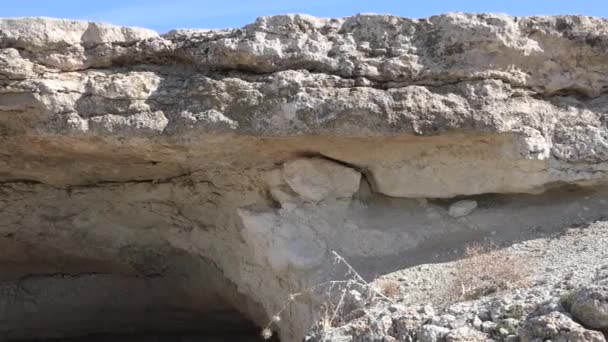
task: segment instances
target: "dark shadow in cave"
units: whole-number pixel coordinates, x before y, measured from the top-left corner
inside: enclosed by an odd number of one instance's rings
[[[605,220],[608,206],[608,186],[585,187],[573,185],[557,184],[541,194],[489,194],[466,196],[444,199],[428,199],[428,205],[447,218],[450,204],[463,199],[475,200],[478,204],[474,212],[465,218],[455,219],[445,226],[450,229],[424,241],[411,250],[395,255],[376,257],[352,258],[348,260],[366,279],[372,280],[377,276],[424,264],[443,263],[461,259],[466,246],[472,243],[491,244],[501,249],[524,241],[542,238],[551,238],[557,236],[565,230],[574,227],[583,227],[596,220]],[[370,206],[387,197],[374,193],[372,199],[366,199]],[[413,224],[409,229],[415,230],[434,229],[439,228]],[[396,203],[408,201],[413,203],[413,199],[390,199]],[[419,211],[424,213],[424,208]]]
[[[19,244],[9,239],[0,239],[0,251],[4,246],[5,254],[0,261],[0,340],[7,341],[261,341],[261,329],[249,317],[234,306],[241,304],[241,308],[255,305],[236,292],[235,288],[211,262],[184,252],[156,246],[123,248],[120,258],[103,262],[65,254],[47,245]],[[162,274],[153,272],[148,275],[134,270],[162,270]],[[127,261],[127,265],[116,264],[117,260]],[[150,252],[158,257],[152,258]],[[130,267],[144,265],[148,267]]]
[[[201,341],[210,342],[260,342],[264,341],[273,342],[281,341],[275,336],[268,340],[264,340],[259,333],[259,329],[255,328],[250,331],[240,331],[232,333],[228,332],[222,333],[207,333],[201,332],[181,331],[157,333],[145,333],[117,335],[111,334],[101,334],[87,335],[69,338],[49,339],[18,340],[22,342],[197,342]]]

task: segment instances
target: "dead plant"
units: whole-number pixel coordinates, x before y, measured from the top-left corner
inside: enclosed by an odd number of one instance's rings
[[[401,286],[399,281],[392,279],[381,278],[375,280],[371,283],[374,288],[380,293],[381,293],[386,297],[394,299],[399,297],[401,294]]]
[[[290,295],[283,306],[271,319],[262,331],[262,337],[269,340],[273,334],[272,328],[275,323],[280,322],[282,314],[294,303],[301,297],[305,295],[310,295],[316,292],[321,291],[325,300],[318,308],[319,318],[317,323],[320,330],[323,332],[334,326],[337,322],[344,305],[344,300],[348,292],[352,289],[364,289],[367,294],[366,300],[371,301],[380,298],[392,302],[398,288],[398,284],[393,284],[397,281],[379,280],[369,283],[341,256],[336,251],[332,251],[334,258],[334,264],[342,264],[346,266],[347,270],[346,275],[348,279],[344,280],[337,280],[320,283]]]
[[[526,286],[529,269],[525,261],[522,257],[503,250],[499,250],[495,245],[484,245],[476,243],[466,247],[463,259],[456,264],[454,282],[449,291],[451,298],[458,300],[467,300],[474,299],[500,291],[512,288]],[[457,297],[453,298],[455,293]]]

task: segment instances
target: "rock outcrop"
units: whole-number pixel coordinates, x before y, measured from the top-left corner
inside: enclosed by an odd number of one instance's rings
[[[601,331],[608,332],[608,287],[605,285],[599,285],[581,289],[575,296],[572,303],[572,311],[576,318],[588,326]]]
[[[297,15],[263,17],[238,30],[174,30],[161,36],[149,30],[50,18],[0,19],[0,249],[6,251],[0,258],[3,295],[0,299],[0,336],[7,339],[56,337],[113,331],[134,331],[149,326],[171,330],[195,322],[206,329],[249,327],[247,321],[262,325],[283,308],[290,295],[336,276],[331,250],[350,260],[365,275],[384,273],[425,261],[460,242],[488,236],[507,239],[525,231],[546,231],[601,218],[607,208],[605,185],[608,179],[608,20],[578,16],[530,17],[454,13],[417,20],[384,15],[360,15],[336,20]],[[316,318],[314,295],[289,307],[273,326],[284,341],[299,341]],[[100,323],[99,315],[110,316],[114,319]]]

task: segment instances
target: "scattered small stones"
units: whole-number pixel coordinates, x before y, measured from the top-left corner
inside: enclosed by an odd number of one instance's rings
[[[603,261],[608,253],[598,243],[604,241],[604,237],[608,232],[605,225],[600,224],[591,227],[595,233],[584,238],[578,233],[564,235],[543,245],[535,244],[547,248],[535,248],[528,252],[550,257],[542,260],[536,268],[535,281],[524,287],[509,289],[471,300],[429,305],[421,305],[406,298],[397,298],[396,302],[377,301],[367,302],[357,310],[358,316],[350,315],[336,327],[323,332],[313,331],[308,341],[355,341],[366,342],[377,341],[466,342],[485,341],[508,342],[605,342],[608,325],[608,287],[606,265],[589,266],[591,262]],[[575,287],[571,289],[564,285],[564,281],[577,279]],[[433,272],[430,265],[415,267],[422,272]],[[522,248],[515,246],[511,250],[522,254]],[[580,249],[581,244],[589,247]],[[568,248],[577,245],[576,249]]]

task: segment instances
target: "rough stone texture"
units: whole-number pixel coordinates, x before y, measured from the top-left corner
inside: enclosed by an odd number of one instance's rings
[[[598,285],[596,286],[583,288],[574,295],[571,309],[574,316],[584,324],[589,327],[608,333],[608,286],[604,285]]]
[[[453,330],[448,333],[445,337],[445,342],[477,342],[486,341],[489,339],[488,336],[474,329],[467,327],[460,327]]]
[[[523,257],[527,260],[530,273],[527,286],[515,286],[501,291],[485,294],[471,300],[459,298],[446,301],[441,294],[453,292],[454,269],[458,267],[459,260],[415,266],[386,275],[373,282],[384,281],[398,282],[402,288],[401,293],[389,300],[382,298],[364,297],[364,304],[354,311],[339,312],[333,326],[316,325],[307,336],[309,341],[491,341],[499,342],[588,341],[605,342],[606,338],[602,332],[575,317],[574,303],[577,294],[590,288],[597,288],[605,281],[608,268],[608,250],[603,246],[608,239],[608,222],[602,221],[513,244],[502,250],[509,255]],[[378,322],[388,321],[390,317],[390,330],[377,330]]]
[[[567,316],[559,312],[553,312],[548,314],[530,319],[523,325],[521,333],[521,341],[524,342],[547,341],[547,340],[556,341],[605,342],[605,339],[601,332],[588,330],[573,321]]]
[[[209,329],[221,326],[213,318],[224,317],[240,327],[247,318],[260,325],[282,309],[290,294],[337,276],[329,254],[335,249],[367,275],[388,272],[430,260],[441,247],[449,248],[479,236],[513,239],[518,234],[555,230],[571,224],[600,219],[606,210],[608,86],[608,20],[573,16],[515,18],[502,15],[453,13],[418,20],[384,15],[360,15],[332,20],[299,15],[266,16],[238,30],[177,30],[161,35],[148,30],[48,18],[0,19],[0,244],[6,252],[0,258],[3,285],[9,295],[0,298],[2,338],[37,338],[134,329],[117,318],[141,314],[142,322],[166,322],[166,329],[175,329],[185,315]],[[299,341],[316,318],[314,295],[291,306],[273,326],[285,341]],[[458,219],[449,216],[449,204],[457,200],[475,200],[479,208]],[[118,319],[104,326],[94,314],[95,303],[109,303],[106,312]],[[23,290],[24,281],[33,278],[38,282],[34,290]],[[116,290],[98,277],[125,284]],[[100,292],[109,295],[87,299],[85,293]],[[56,302],[57,292],[74,299]],[[145,302],[153,301],[159,305],[146,312]],[[375,332],[389,329],[379,320]],[[164,292],[179,292],[180,296],[159,296]],[[62,303],[76,303],[77,311]],[[18,328],[27,318],[29,326]]]
[[[329,197],[334,198],[350,198],[359,188],[360,179],[361,175],[352,169],[321,158],[299,159],[285,163],[283,167],[283,178],[293,191],[299,195],[302,199],[314,202],[318,202]]]
[[[433,325],[429,324],[422,327],[421,331],[417,338],[421,342],[436,342],[443,341],[445,337],[450,331],[448,328]]]
[[[17,136],[34,133],[41,138],[59,134],[67,145],[69,137],[96,142],[104,147],[121,137],[149,139],[172,151],[176,145],[204,146],[229,152],[231,143],[209,141],[211,133],[238,133],[267,137],[322,135],[352,137],[383,137],[382,149],[375,148],[378,138],[349,153],[338,147],[288,146],[278,146],[279,151],[314,151],[366,169],[377,191],[393,196],[438,197],[495,192],[535,192],[557,182],[598,182],[604,178],[607,149],[605,123],[606,91],[605,36],[608,24],[600,19],[571,16],[516,18],[499,15],[455,14],[415,20],[390,16],[364,15],[340,19],[324,19],[298,15],[265,17],[239,30],[179,30],[160,36],[146,30],[53,19],[6,19],[0,24],[2,65],[1,128],[6,135]],[[30,171],[26,178],[61,184],[99,180],[90,170],[75,169],[63,179]],[[237,138],[232,150],[252,157],[263,153]],[[430,138],[409,138],[421,143],[395,149],[403,133]],[[157,148],[144,148],[150,159],[168,161]],[[124,172],[114,178],[144,177],[145,169],[133,167],[131,176]],[[4,167],[7,177],[25,178]],[[465,133],[468,139],[437,135]],[[118,153],[134,152],[128,142]]]

